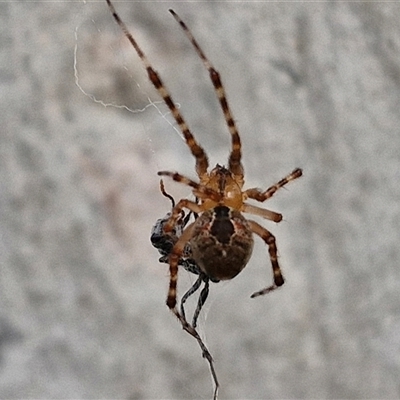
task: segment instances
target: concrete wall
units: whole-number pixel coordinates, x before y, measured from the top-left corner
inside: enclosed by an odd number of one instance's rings
[[[171,6],[185,20],[222,76],[242,138],[247,187],[269,187],[296,167],[302,167],[305,175],[264,205],[285,215],[280,225],[262,221],[275,235],[287,285],[264,298],[250,299],[250,294],[272,282],[266,246],[258,238],[250,265],[232,282],[211,285],[211,297],[198,324],[214,357],[221,386],[220,399],[315,398],[398,398],[400,394],[400,213],[400,9],[397,3],[311,2],[302,3],[256,2],[130,2],[115,4],[179,104],[197,138],[210,154],[211,164],[226,163],[230,139],[206,72],[181,30],[167,11]],[[158,254],[149,243],[150,227],[170,209],[170,202],[159,194],[157,170],[176,170],[195,179],[194,160],[171,123],[165,105],[149,106],[149,101],[159,101],[135,53],[114,22],[104,2],[11,2],[1,3],[0,142],[0,398],[63,398],[186,399],[211,398],[212,389],[208,368],[194,339],[184,333],[165,305],[169,267],[158,263]],[[187,188],[166,180],[167,190],[177,198],[189,196]],[[182,296],[195,276],[181,270],[179,292]],[[104,105],[126,106],[130,110]]]

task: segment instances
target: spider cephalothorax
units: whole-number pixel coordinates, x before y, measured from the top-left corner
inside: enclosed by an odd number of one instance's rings
[[[284,178],[264,191],[254,188],[243,190],[244,180],[244,173],[241,161],[241,144],[240,137],[230,110],[218,71],[214,68],[185,24],[173,10],[169,10],[182,28],[208,71],[228,127],[231,137],[231,149],[226,168],[218,165],[208,173],[208,159],[204,150],[197,142],[172,98],[158,74],[151,65],[147,57],[116,12],[110,0],[106,0],[113,16],[134,48],[145,67],[150,80],[167,105],[196,161],[197,182],[177,173],[162,171],[157,174],[168,177],[191,187],[196,200],[181,199],[172,209],[168,216],[158,221],[153,232],[152,241],[162,255],[161,261],[169,261],[170,277],[167,305],[180,320],[184,329],[196,338],[203,352],[203,356],[208,360],[215,385],[214,400],[217,396],[218,383],[211,355],[195,329],[196,315],[191,326],[187,321],[184,314],[183,303],[204,281],[206,286],[200,297],[197,312],[207,297],[209,279],[214,281],[232,279],[245,267],[251,255],[253,246],[253,233],[260,237],[268,247],[273,273],[273,284],[254,292],[251,297],[263,295],[283,285],[284,281],[278,262],[275,238],[268,230],[255,221],[246,218],[241,214],[248,213],[279,223],[282,219],[281,214],[247,203],[247,198],[263,202],[274,195],[276,191],[302,175],[301,169],[296,169]],[[180,311],[176,308],[178,269],[178,265],[189,266],[199,277],[197,281],[182,298]],[[189,219],[183,219],[185,209],[197,216],[193,222],[189,223]]]

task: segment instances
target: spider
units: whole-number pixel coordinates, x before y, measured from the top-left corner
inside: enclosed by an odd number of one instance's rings
[[[169,10],[181,27],[208,71],[231,136],[231,148],[227,167],[218,164],[208,173],[208,158],[204,150],[195,139],[179,110],[158,74],[151,65],[147,57],[117,13],[110,0],[106,0],[112,15],[134,48],[146,69],[149,79],[167,105],[196,161],[195,166],[198,182],[178,173],[163,171],[158,172],[158,176],[165,176],[191,187],[196,200],[181,199],[172,209],[168,217],[160,224],[166,237],[171,237],[162,246],[168,257],[170,276],[167,305],[180,321],[184,330],[196,338],[210,367],[215,386],[214,399],[216,399],[219,385],[215,372],[211,355],[194,327],[187,322],[183,311],[177,308],[177,293],[178,265],[185,262],[185,252],[190,251],[190,263],[201,274],[211,280],[230,280],[239,274],[247,264],[251,256],[253,247],[253,233],[260,237],[268,247],[273,274],[273,284],[254,292],[250,297],[256,297],[270,292],[285,284],[278,262],[276,242],[274,235],[257,222],[245,218],[242,213],[248,213],[279,223],[282,219],[282,215],[276,212],[246,203],[247,198],[262,202],[270,198],[281,188],[302,175],[302,170],[297,168],[281,180],[264,191],[257,188],[243,190],[244,180],[244,172],[241,160],[241,140],[228,104],[219,73],[210,62],[186,25],[173,10]],[[182,221],[184,208],[199,217],[187,225]],[[189,295],[190,289],[184,296],[185,301]]]

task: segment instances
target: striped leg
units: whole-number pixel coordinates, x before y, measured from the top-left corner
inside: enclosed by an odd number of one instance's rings
[[[252,294],[251,298],[267,294],[267,293],[276,289],[284,284],[284,279],[281,272],[278,262],[277,257],[277,249],[275,241],[275,237],[266,229],[254,221],[250,220],[248,222],[252,231],[256,234],[261,237],[268,246],[271,263],[272,264],[274,284],[270,286],[260,290]]]
[[[263,192],[256,188],[247,189],[244,193],[248,198],[254,199],[260,202],[263,202],[274,195],[277,190],[283,187],[290,182],[302,176],[302,169],[297,168],[284,178],[280,180],[277,184],[273,185]]]
[[[180,174],[167,171],[159,171],[158,174],[160,176],[168,176],[174,180],[174,181],[182,183],[187,185],[193,188],[193,192],[196,197],[203,199],[207,198],[219,202],[221,199],[221,195],[215,191],[188,178]],[[190,210],[199,213],[202,211],[198,211]]]
[[[178,263],[183,254],[186,243],[189,241],[193,231],[194,223],[192,223],[186,228],[182,234],[179,239],[175,244],[169,256],[170,274],[170,278],[169,289],[167,299],[167,306],[172,310],[178,312],[175,308],[176,308],[177,283],[178,277]]]
[[[208,165],[208,158],[203,148],[199,145],[190,131],[186,123],[157,72],[152,67],[147,57],[129,31],[126,25],[119,16],[110,0],[106,0],[110,10],[115,20],[123,32],[134,48],[144,65],[148,74],[150,80],[159,93],[170,110],[182,133],[185,139],[187,144],[196,160],[196,172],[200,178],[207,173]]]
[[[170,12],[181,26],[190,41],[209,72],[210,77],[215,90],[231,135],[232,143],[232,149],[229,158],[229,170],[240,179],[243,179],[243,167],[241,163],[241,144],[240,137],[230,110],[222,83],[218,72],[207,58],[199,45],[186,25],[174,11],[170,9]]]

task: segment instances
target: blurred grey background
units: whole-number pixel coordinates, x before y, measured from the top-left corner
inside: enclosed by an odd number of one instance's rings
[[[285,215],[282,223],[261,222],[276,235],[280,261],[287,283],[280,291],[252,300],[249,295],[273,280],[266,247],[257,237],[253,257],[244,271],[231,282],[210,285],[212,293],[198,324],[215,361],[223,399],[334,398],[400,398],[400,166],[400,4],[384,2],[116,2],[116,7],[165,81],[199,141],[209,153],[211,164],[226,162],[230,138],[206,71],[167,8],[173,7],[186,22],[222,76],[241,135],[247,187],[268,187],[299,166],[305,175],[264,205]],[[104,1],[1,2],[0,257],[0,398],[96,399],[210,399],[212,390],[208,367],[195,340],[185,333],[165,305],[168,282],[168,266],[158,263],[158,254],[149,241],[151,226],[170,209],[170,202],[159,193],[157,170],[176,170],[194,178],[194,161],[166,111],[156,95],[139,60],[113,20]],[[166,188],[177,199],[191,195],[186,187],[166,180]],[[181,295],[193,283],[195,276],[181,270],[179,291]]]

